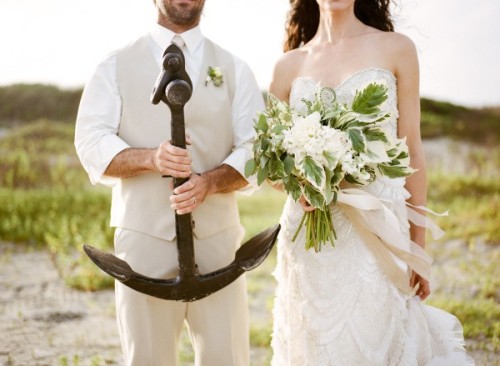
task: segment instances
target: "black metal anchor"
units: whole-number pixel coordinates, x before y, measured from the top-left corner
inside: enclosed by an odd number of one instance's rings
[[[187,302],[201,299],[221,289],[236,280],[242,273],[253,269],[263,262],[272,249],[280,229],[279,224],[271,227],[255,236],[246,242],[236,251],[234,261],[227,266],[208,274],[199,274],[195,259],[191,214],[179,215],[175,213],[178,255],[179,273],[174,279],[157,279],[148,277],[136,272],[124,261],[111,254],[84,244],[84,250],[94,263],[105,272],[129,287],[138,291],[161,299],[182,301]],[[186,148],[184,118],[183,108],[192,95],[192,83],[185,69],[185,59],[181,50],[176,44],[172,44],[164,51],[163,62],[163,69],[158,78],[152,93],[151,102],[156,105],[161,101],[165,102],[171,110],[171,143],[176,147]],[[188,178],[174,178],[174,187],[178,187],[185,182]]]

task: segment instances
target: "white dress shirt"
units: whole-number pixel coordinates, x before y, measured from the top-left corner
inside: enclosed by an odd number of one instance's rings
[[[117,50],[97,66],[95,72],[84,88],[77,117],[75,137],[75,147],[83,166],[87,172],[92,184],[101,183],[107,185],[113,185],[114,179],[103,174],[112,160],[117,154],[130,146],[117,135],[121,117],[122,104],[116,80],[116,60]],[[251,156],[248,142],[254,138],[253,121],[258,111],[264,110],[264,102],[253,73],[245,62],[234,56],[235,84],[232,108],[232,114],[234,141],[234,150],[222,163],[232,166],[244,177],[244,167],[246,162]],[[185,44],[183,50],[186,61],[186,69],[195,87],[199,78],[206,75],[200,75],[203,56],[205,39],[199,26],[180,34]],[[149,34],[151,48],[160,72],[163,52],[171,43],[175,33],[157,24]]]

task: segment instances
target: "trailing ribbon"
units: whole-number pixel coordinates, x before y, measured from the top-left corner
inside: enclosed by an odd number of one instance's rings
[[[391,200],[380,199],[365,191],[354,188],[341,189],[336,202],[354,226],[367,246],[372,250],[389,279],[402,291],[408,294],[412,293],[409,283],[408,272],[399,266],[394,257],[399,258],[418,274],[428,280],[430,276],[430,267],[433,259],[426,253],[424,249],[410,239],[408,235],[401,230],[400,223],[394,212],[383,203]],[[430,229],[433,238],[438,240],[444,233],[439,227],[425,216],[417,212],[414,208],[439,216],[444,216],[449,213],[438,214],[423,206],[416,206],[406,203],[408,219],[416,225]]]

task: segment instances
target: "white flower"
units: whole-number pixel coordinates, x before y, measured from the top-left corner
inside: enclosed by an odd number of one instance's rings
[[[359,156],[353,156],[352,151],[347,151],[345,155],[342,157],[341,162],[343,170],[348,174],[353,175],[354,175],[359,172],[359,171],[364,165],[364,163]]]
[[[335,158],[337,164],[347,152],[352,149],[352,145],[345,132],[335,129],[328,127],[324,127],[323,132],[325,140],[325,150],[329,155],[330,157]],[[325,160],[325,166],[327,163]]]

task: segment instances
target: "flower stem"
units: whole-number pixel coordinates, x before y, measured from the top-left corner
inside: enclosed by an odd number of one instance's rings
[[[326,205],[320,209],[315,209],[314,211],[304,212],[304,213],[296,231],[292,239],[292,243],[297,239],[298,235],[303,226],[305,226],[305,247],[307,250],[314,248],[315,253],[321,251],[322,244],[329,242],[333,246],[335,246],[335,241],[337,238],[335,230],[332,221],[330,207]]]

